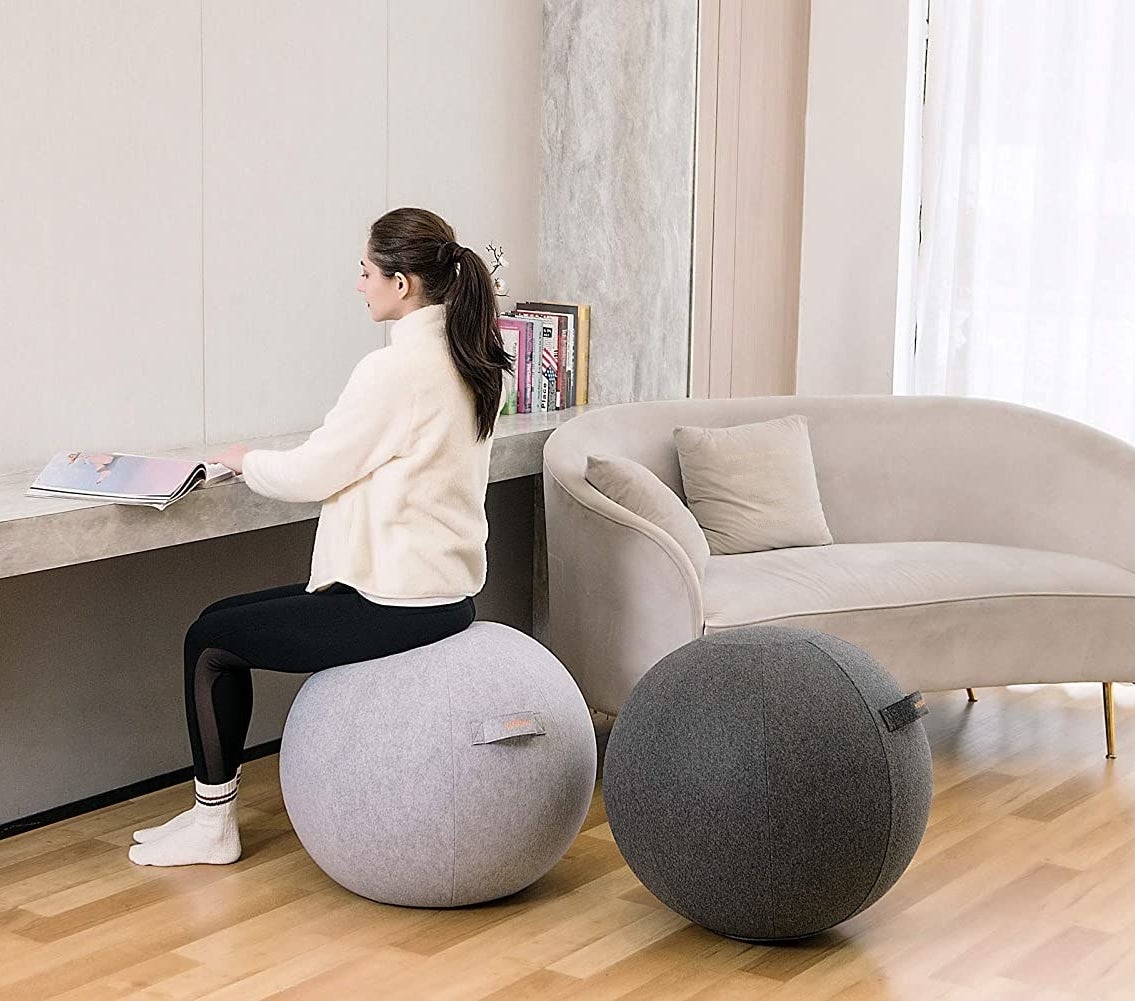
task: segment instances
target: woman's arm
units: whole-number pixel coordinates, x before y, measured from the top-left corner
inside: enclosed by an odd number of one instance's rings
[[[412,383],[401,372],[394,355],[381,348],[363,358],[355,368],[344,390],[324,421],[301,446],[283,451],[260,449],[246,450],[242,457],[244,480],[255,493],[289,502],[320,502],[355,482],[403,450],[412,427],[414,394]]]

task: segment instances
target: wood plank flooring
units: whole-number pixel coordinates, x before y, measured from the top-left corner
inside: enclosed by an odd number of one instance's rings
[[[1116,685],[1118,760],[1105,761],[1100,685],[979,690],[980,702],[968,705],[964,692],[929,695],[936,789],[930,825],[910,870],[877,905],[833,931],[799,945],[774,947],[738,944],[691,925],[656,902],[622,863],[597,792],[586,825],[563,861],[536,885],[506,901],[454,911],[412,910],[379,905],[343,891],[316,868],[293,835],[280,797],[275,756],[245,765],[240,804],[244,857],[231,867],[135,868],[125,856],[133,831],[189,806],[190,786],[169,789],[0,842],[0,999],[15,1001],[354,999],[557,1001],[561,999],[773,999],[777,1001],[986,999],[1132,1001],[1135,991],[1135,686]]]

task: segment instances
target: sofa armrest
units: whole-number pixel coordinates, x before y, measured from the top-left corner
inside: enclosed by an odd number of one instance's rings
[[[664,655],[702,635],[704,622],[702,590],[692,561],[675,540],[660,528],[614,502],[579,477],[568,488],[545,463],[543,474],[548,563],[549,613],[549,646],[572,674],[591,708],[616,714],[637,680]]]

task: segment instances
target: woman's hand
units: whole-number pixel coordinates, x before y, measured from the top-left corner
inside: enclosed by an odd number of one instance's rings
[[[241,444],[229,446],[214,456],[205,458],[207,462],[220,463],[233,470],[238,474],[243,473],[243,459],[246,453],[252,450],[248,446]]]

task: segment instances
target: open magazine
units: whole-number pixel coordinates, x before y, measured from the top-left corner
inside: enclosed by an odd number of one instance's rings
[[[150,506],[162,511],[201,484],[206,487],[234,478],[234,471],[222,464],[183,459],[118,453],[90,453],[75,451],[56,454],[26,492],[26,496],[59,496],[82,500],[103,500],[123,504]]]

